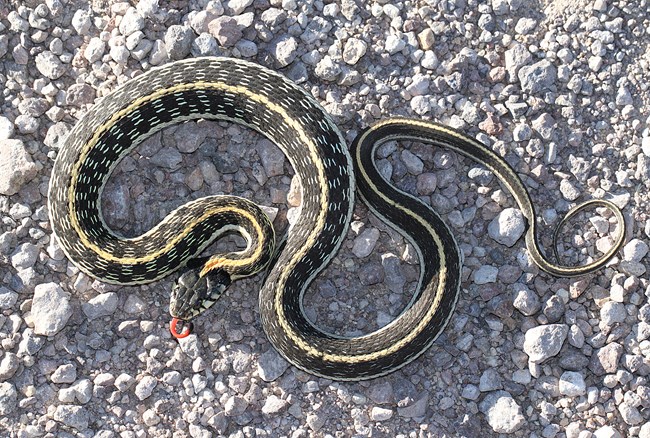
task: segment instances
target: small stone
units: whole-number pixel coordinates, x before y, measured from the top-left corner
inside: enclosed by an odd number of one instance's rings
[[[248,406],[248,402],[242,397],[238,396],[231,396],[224,405],[224,411],[226,416],[235,417],[243,414],[246,410]]]
[[[367,48],[367,44],[363,40],[356,38],[349,38],[346,42],[343,51],[343,59],[347,64],[354,65],[365,55]]]
[[[634,239],[630,240],[623,248],[624,260],[634,262],[639,262],[647,255],[649,248],[648,244],[644,241],[640,239]]]
[[[608,425],[606,425],[601,427],[593,432],[593,438],[622,438],[622,434],[612,427]]]
[[[74,14],[72,18],[71,25],[79,35],[87,35],[92,25],[91,16],[89,12],[85,10],[81,9],[77,9]]]
[[[398,414],[402,417],[407,418],[420,418],[425,416],[428,404],[429,399],[428,394],[424,393],[420,398],[410,405],[405,407],[397,407]]]
[[[498,268],[488,265],[484,265],[474,272],[474,282],[479,285],[487,284],[496,282],[498,274]]]
[[[75,365],[70,364],[65,364],[58,367],[50,377],[52,382],[57,384],[66,383],[72,383],[76,380],[77,374]]]
[[[88,43],[84,51],[84,57],[91,63],[93,63],[100,60],[104,54],[106,43],[97,37],[93,37]]]
[[[15,194],[29,181],[33,180],[38,172],[39,168],[33,161],[24,144],[21,140],[6,139],[0,141],[0,194],[10,196]]]
[[[314,71],[316,75],[320,78],[326,81],[334,81],[338,76],[341,72],[341,67],[333,61],[329,55],[326,55],[318,62]]]
[[[550,86],[554,84],[557,75],[555,66],[547,60],[543,60],[529,66],[528,65],[521,67],[518,73],[518,77],[523,91],[533,94],[547,90]]]
[[[507,391],[497,391],[487,395],[479,405],[479,409],[486,415],[488,423],[492,428],[494,432],[501,433],[511,433],[515,432],[521,428],[525,422],[525,419],[521,412],[521,408]]]
[[[264,139],[257,143],[257,152],[260,158],[263,167],[267,177],[279,176],[284,174],[284,165],[286,157],[279,148],[275,144],[268,140]]]
[[[564,316],[565,312],[565,306],[563,301],[561,297],[557,295],[553,295],[548,299],[544,305],[543,310],[544,315],[546,316],[549,323],[556,323]]]
[[[31,312],[34,323],[34,333],[40,335],[52,336],[61,331],[72,314],[72,308],[69,302],[69,295],[57,283],[46,283],[37,285],[35,289]]]
[[[29,242],[25,242],[17,247],[11,256],[11,262],[12,266],[18,270],[21,270],[33,267],[36,262],[38,255],[40,251],[37,246]]]
[[[506,208],[499,215],[492,220],[488,226],[488,233],[492,239],[501,244],[511,247],[521,238],[526,228],[526,221],[521,211],[513,208]]]
[[[623,402],[617,407],[625,423],[632,426],[640,424],[645,420],[637,408],[629,403]]]
[[[530,329],[525,333],[525,339],[523,347],[525,352],[529,357],[529,361],[533,363],[542,363],[547,359],[558,354],[568,334],[569,327],[564,324],[551,324],[538,326]]]
[[[13,136],[14,132],[14,124],[7,118],[3,116],[0,116],[0,140],[4,140],[8,139]]]
[[[595,354],[592,354],[589,368],[595,375],[611,374],[616,372],[620,358],[624,350],[623,346],[615,342],[612,342],[599,349]]]
[[[619,302],[609,301],[602,306],[600,312],[601,322],[606,326],[611,326],[617,323],[621,323],[625,321],[627,314],[624,304]]]
[[[292,63],[295,59],[297,55],[298,44],[295,38],[291,37],[283,37],[275,43],[274,48],[274,55],[278,63],[281,68],[285,67]]]
[[[140,31],[144,28],[145,22],[144,18],[140,14],[136,8],[130,7],[123,16],[121,21],[119,25],[119,30],[122,35],[128,36],[135,32]]]
[[[400,36],[395,34],[391,34],[386,38],[385,43],[385,50],[391,55],[395,54],[401,51],[406,47],[406,43]]]
[[[374,421],[385,421],[391,418],[393,414],[393,410],[391,409],[379,407],[373,407],[371,411],[370,418]]]
[[[526,316],[531,316],[538,312],[541,308],[541,304],[538,295],[527,287],[527,286],[521,283],[515,283],[513,286],[515,297],[513,302],[513,306]]]
[[[121,373],[115,380],[114,384],[117,389],[122,392],[126,391],[132,386],[135,381],[135,379],[131,376],[125,373]]]
[[[532,56],[526,47],[526,46],[520,43],[514,43],[514,45],[505,52],[505,67],[509,76],[510,82],[515,82],[518,76],[517,75],[521,67],[525,66],[532,60]]]
[[[500,389],[502,389],[502,384],[501,377],[497,371],[493,368],[489,368],[480,376],[479,390],[482,392],[488,392]]]
[[[94,102],[96,96],[96,92],[94,88],[87,84],[74,84],[67,90],[66,97],[66,104],[74,106],[80,107],[84,105],[90,104]]]
[[[463,388],[461,395],[463,398],[474,401],[478,399],[480,395],[480,389],[476,385],[470,384],[466,384]]]
[[[581,373],[572,371],[565,371],[561,376],[559,382],[559,390],[561,394],[571,397],[575,397],[586,394],[586,387],[584,379]]]
[[[4,382],[0,384],[0,415],[8,415],[16,409],[17,405],[17,392],[15,388],[10,382]]]
[[[382,404],[391,403],[394,399],[394,395],[393,388],[391,383],[387,381],[380,381],[372,384],[368,389],[366,393],[369,399],[378,404]]]
[[[18,369],[20,365],[20,361],[17,355],[11,352],[6,352],[0,361],[0,382],[3,382],[9,379],[15,374]]]
[[[565,199],[569,201],[575,201],[581,195],[581,191],[576,188],[569,180],[563,179],[560,183],[560,191]]]
[[[354,239],[352,251],[355,256],[359,258],[364,258],[370,255],[374,249],[377,242],[380,236],[379,230],[373,227],[366,229]]]
[[[271,348],[264,353],[260,355],[258,362],[258,372],[263,381],[269,382],[274,381],[280,377],[285,372],[289,365],[285,359],[277,353],[275,349]]]
[[[194,34],[192,30],[189,26],[181,25],[171,25],[165,34],[164,40],[169,58],[173,60],[184,59],[190,52],[192,43],[194,39]]]
[[[242,31],[239,27],[236,20],[227,16],[221,16],[211,21],[208,27],[209,31],[217,40],[222,47],[232,47],[241,39],[243,35]]]
[[[116,293],[112,292],[101,294],[93,298],[86,303],[82,304],[82,309],[84,313],[89,320],[92,320],[111,315],[116,311],[118,303],[118,297]]]
[[[156,379],[152,376],[146,375],[138,383],[135,388],[134,392],[136,396],[139,400],[144,400],[150,397],[158,383]]]
[[[266,400],[264,404],[261,409],[263,414],[270,415],[277,414],[283,411],[287,406],[287,401],[280,398],[274,395],[270,395]]]
[[[83,431],[88,428],[89,418],[89,411],[80,406],[68,405],[58,405],[53,417],[57,421],[62,423],[65,425],[78,431]]]

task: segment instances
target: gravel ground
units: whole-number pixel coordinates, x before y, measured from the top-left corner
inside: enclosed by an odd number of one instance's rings
[[[497,436],[608,438],[628,436],[650,437],[650,282],[647,277],[649,236],[650,134],[648,107],[650,75],[650,17],[647,0],[619,1],[431,0],[323,3],[319,0],[141,0],[132,3],[101,0],[0,1],[0,83],[2,87],[0,139],[0,435],[24,437],[190,437]],[[95,100],[142,71],[171,60],[201,55],[224,55],[252,60],[281,72],[310,90],[333,116],[350,141],[362,127],[391,114],[434,119],[471,133],[502,155],[521,173],[541,216],[542,242],[549,246],[554,225],[573,204],[593,197],[610,199],[624,209],[629,227],[625,249],[606,269],[582,279],[556,279],[540,272],[530,261],[520,237],[524,224],[506,190],[482,167],[449,152],[414,143],[388,144],[379,149],[379,164],[394,183],[434,206],[454,229],[465,256],[463,289],[456,313],[444,334],[424,356],[392,375],[363,383],[341,383],[313,377],[288,365],[271,347],[261,328],[256,302],[261,278],[236,282],[212,310],[197,320],[194,334],[179,343],[169,335],[167,306],[171,279],[138,288],[105,285],[79,273],[52,239],[45,200],[52,163],[69,128]],[[118,166],[103,195],[107,223],[125,235],[139,235],[184,201],[216,192],[244,195],[267,207],[281,231],[301,198],[288,162],[276,147],[256,133],[229,123],[199,121],[172,127],[146,141]],[[417,260],[404,240],[359,206],[340,255],[310,289],[305,303],[311,319],[325,329],[348,335],[364,334],[391,321],[408,301],[418,276]],[[609,247],[615,222],[606,211],[590,211],[575,220],[562,241],[564,262],[583,263]],[[237,238],[217,244],[218,248],[238,246]]]

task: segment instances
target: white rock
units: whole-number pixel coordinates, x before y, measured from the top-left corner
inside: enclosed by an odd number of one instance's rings
[[[72,313],[72,308],[69,303],[69,294],[62,289],[57,283],[46,283],[36,285],[31,312],[34,323],[34,334],[52,336],[59,332],[66,324]]]

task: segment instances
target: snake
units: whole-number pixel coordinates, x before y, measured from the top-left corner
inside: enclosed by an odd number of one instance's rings
[[[413,361],[432,345],[452,317],[461,291],[462,254],[450,228],[432,207],[383,178],[375,160],[377,148],[389,141],[414,141],[451,150],[488,168],[510,192],[526,220],[525,243],[531,259],[542,270],[554,276],[582,276],[604,267],[624,243],[625,223],[620,208],[607,199],[592,199],[571,209],[559,223],[553,238],[555,248],[558,229],[585,207],[603,207],[612,211],[618,223],[613,243],[599,258],[581,266],[564,266],[547,259],[538,242],[535,209],[522,179],[503,158],[479,141],[445,125],[422,119],[390,117],[360,131],[349,147],[335,122],[311,94],[278,72],[249,61],[223,57],[203,57],[177,61],[153,68],[131,79],[97,101],[82,115],[58,150],[49,184],[48,209],[54,236],[64,253],[81,272],[105,282],[129,286],[153,282],[181,270],[170,292],[171,333],[180,339],[191,331],[191,321],[213,305],[233,281],[259,273],[264,277],[259,296],[260,322],[272,346],[293,365],[313,375],[339,380],[361,380],[386,375]],[[126,237],[111,229],[103,218],[101,201],[103,189],[119,161],[148,137],[170,125],[194,119],[215,119],[243,125],[265,136],[283,151],[300,181],[302,201],[297,219],[289,226],[282,243],[276,244],[274,226],[260,207],[248,200],[233,195],[214,195],[192,200],[171,211],[160,223],[138,237]],[[370,333],[353,337],[330,333],[314,324],[306,314],[303,303],[304,292],[337,253],[349,230],[357,193],[375,215],[399,232],[414,247],[421,269],[411,300],[394,320]],[[204,254],[209,245],[229,233],[242,236],[246,248],[231,252]]]

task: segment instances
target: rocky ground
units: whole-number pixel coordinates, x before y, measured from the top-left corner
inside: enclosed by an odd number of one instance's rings
[[[649,97],[650,61],[650,17],[648,0],[606,1],[439,0],[395,2],[264,0],[118,1],[35,0],[0,2],[0,81],[2,85],[0,139],[0,435],[24,437],[191,437],[498,436],[609,438],[628,436],[650,437],[650,318],[648,264],[650,161]],[[271,347],[260,326],[257,304],[260,277],[235,283],[211,311],[196,321],[195,334],[179,343],[169,335],[167,308],[171,279],[137,288],[105,285],[77,272],[51,237],[46,201],[49,176],[63,137],[92,103],[138,73],[172,60],[201,55],[224,55],[252,60],[281,72],[311,91],[338,123],[349,142],[361,128],[391,114],[438,120],[477,137],[507,159],[523,177],[540,215],[542,243],[550,245],[553,227],[572,205],[590,198],[608,198],[624,209],[628,227],[626,247],[605,269],[581,279],[557,279],[544,274],[530,261],[520,235],[525,225],[506,189],[483,167],[444,150],[418,144],[387,144],[378,150],[381,169],[399,186],[434,206],[453,228],[464,254],[463,290],[456,312],[444,334],[426,354],[395,374],[368,382],[342,383],[313,377],[288,365]],[[277,147],[252,131],[227,123],[199,121],[172,127],[146,141],[119,165],[104,192],[103,207],[109,226],[126,235],[141,234],[186,200],[214,193],[235,193],[267,206],[279,231],[301,198],[288,163]],[[418,276],[417,260],[403,239],[359,206],[341,253],[311,287],[305,303],[313,322],[335,333],[358,335],[387,324],[407,304]],[[607,211],[584,212],[563,235],[562,256],[565,263],[584,263],[610,247],[616,223]],[[218,245],[238,245],[236,239]]]

